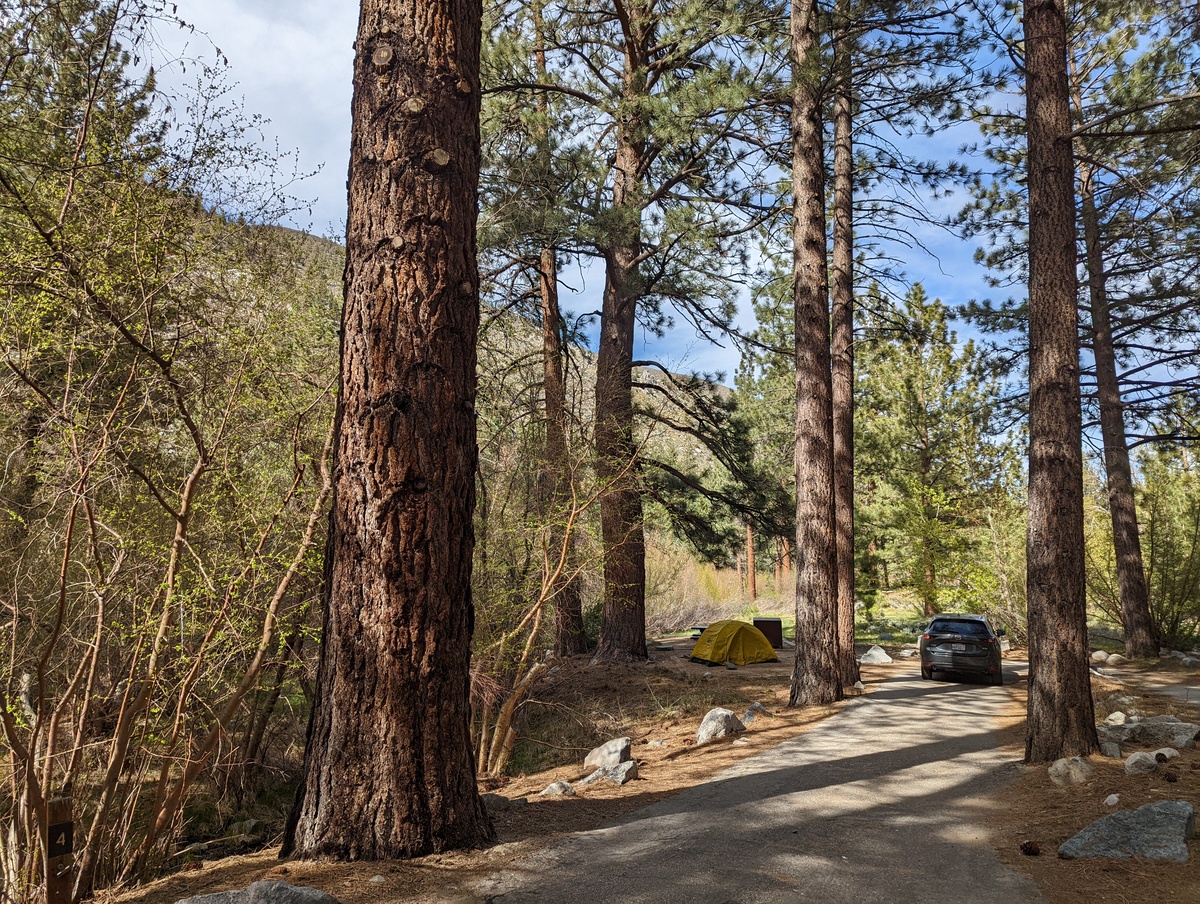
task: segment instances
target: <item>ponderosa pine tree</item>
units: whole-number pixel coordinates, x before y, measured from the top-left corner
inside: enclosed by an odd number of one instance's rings
[[[1153,295],[1170,285],[1161,276],[1170,271],[1169,254],[1155,262],[1152,293],[1145,293],[1145,240],[1160,212],[1131,216],[1130,189],[1138,196],[1149,191],[1163,199],[1165,208],[1181,213],[1189,206],[1179,195],[1178,147],[1153,156],[1172,160],[1171,164],[1151,163],[1149,179],[1133,170],[1140,162],[1139,148],[1153,152],[1158,121],[1143,118],[1164,112],[1155,103],[1167,94],[1186,94],[1198,87],[1195,74],[1196,53],[1176,44],[1174,22],[1182,10],[1177,2],[1138,2],[1098,8],[1073,25],[1078,33],[1072,47],[1070,65],[1072,105],[1079,124],[1075,136],[1076,166],[1087,280],[1087,325],[1095,373],[1095,403],[1100,427],[1113,540],[1121,622],[1124,628],[1126,655],[1136,658],[1158,657],[1159,642],[1152,617],[1139,531],[1118,352],[1118,335],[1125,332],[1124,305],[1109,298],[1112,263],[1128,272],[1121,282],[1136,295]],[[1122,128],[1104,127],[1120,109],[1133,110],[1151,104],[1140,116],[1124,116]],[[1183,214],[1172,227],[1180,238],[1187,237],[1189,216]],[[1138,270],[1131,274],[1120,262],[1134,258]],[[1147,298],[1152,311],[1162,300]],[[1178,343],[1168,340],[1159,355]],[[1132,206],[1134,211],[1145,202],[1139,199]]]
[[[1125,634],[1125,655],[1131,658],[1157,658],[1159,648],[1149,606],[1149,596],[1140,541],[1132,471],[1114,345],[1099,213],[1097,207],[1093,165],[1082,154],[1077,166],[1086,266],[1090,331],[1096,378],[1096,392],[1101,431],[1122,623]]]
[[[591,124],[568,89],[560,90],[563,10],[554,3],[538,2],[533,4],[513,3],[496,7],[489,18],[484,51],[484,214],[488,227],[483,234],[485,259],[491,272],[506,275],[509,286],[485,280],[485,289],[499,296],[490,303],[518,311],[539,324],[542,335],[542,381],[544,449],[539,454],[537,515],[543,530],[544,576],[548,581],[555,628],[554,649],[559,656],[586,651],[576,556],[579,521],[572,507],[579,499],[584,448],[572,457],[566,372],[571,341],[578,342],[562,315],[559,286],[559,269],[591,251],[587,217],[605,173],[590,139],[579,137]],[[537,300],[536,311],[520,300],[522,291]]]
[[[1024,8],[1029,214],[1029,467],[1027,565],[1027,593],[1030,670],[1025,761],[1035,763],[1092,753],[1097,747],[1088,661],[1083,535],[1082,429],[1076,303],[1076,244],[1074,174],[1067,65],[1066,16],[1062,0],[1026,0]]]
[[[1182,300],[1192,293],[1191,261],[1196,246],[1191,181],[1187,174],[1189,120],[1194,121],[1196,104],[1185,100],[1196,88],[1193,44],[1178,40],[1186,3],[1096,3],[1069,22],[1069,79],[1075,126],[1073,131],[1083,259],[1086,265],[1086,302],[1083,307],[1085,425],[1100,427],[1119,592],[1117,615],[1125,627],[1128,654],[1153,657],[1157,651],[1141,552],[1129,455],[1131,444],[1145,440],[1164,403],[1195,384],[1197,374],[1182,364],[1194,356],[1194,306]],[[1015,121],[1001,116],[988,124],[989,154],[1002,174],[963,215],[972,230],[985,229],[995,237],[991,248],[980,256],[991,266],[1016,278],[1024,269],[1025,190],[1017,174],[1023,164],[1022,138],[1010,125]],[[998,307],[972,304],[971,315],[986,328],[1008,329],[1023,323],[1027,313],[1019,303]]]
[[[859,678],[858,664],[854,654],[855,618],[854,494],[854,290],[853,189],[854,171],[853,148],[853,44],[850,0],[838,0],[834,15],[833,40],[833,226],[831,268],[831,317],[832,401],[836,547],[837,563],[837,630],[842,685],[851,687]]]
[[[832,391],[825,225],[825,181],[821,110],[818,5],[814,2],[793,3],[791,15],[792,108],[793,272],[796,378],[796,656],[789,699],[790,706],[824,705],[842,698],[837,631],[837,555],[835,533]]]
[[[833,389],[836,533],[838,549],[838,631],[843,679],[850,684],[858,677],[853,654],[854,609],[853,512],[853,351],[855,259],[862,262],[864,271],[886,279],[901,278],[885,246],[895,240],[914,245],[909,222],[934,220],[932,214],[897,197],[924,194],[924,186],[937,186],[966,176],[962,166],[917,160],[905,152],[895,136],[939,127],[958,103],[980,91],[981,80],[952,71],[950,61],[969,56],[979,37],[952,11],[932,2],[878,3],[844,1],[819,12],[825,58],[823,112],[832,111],[831,121],[823,123],[824,132],[833,134],[832,152],[824,164],[832,173],[832,253],[829,263]],[[771,356],[749,351],[740,384],[747,387],[759,360],[769,368]],[[855,184],[864,189],[856,198]]]
[[[470,845],[491,837],[492,827],[477,790],[470,734],[469,669],[473,620],[471,574],[477,448],[475,414],[478,278],[475,243],[479,145],[481,4],[475,0],[362,0],[356,46],[341,382],[338,407],[333,509],[326,557],[327,605],[318,676],[300,788],[284,839],[283,853],[353,859],[409,857]]]
[[[523,459],[536,467],[535,496],[527,510],[527,528],[540,533],[542,588],[532,592],[544,598],[554,625],[554,649],[558,655],[572,655],[586,651],[578,563],[579,505],[585,453],[579,438],[579,413],[573,410],[568,384],[572,344],[579,342],[561,307],[559,271],[579,255],[581,221],[598,168],[594,151],[576,140],[576,115],[560,94],[544,91],[490,90],[488,86],[526,80],[537,85],[549,82],[554,21],[544,2],[493,9],[485,21],[483,135],[480,244],[483,302],[496,315],[483,323],[485,334],[511,314],[536,325],[541,333],[540,411],[527,414],[542,442]],[[531,590],[512,586],[508,589],[525,600]],[[486,467],[480,477],[486,490],[489,477]]]
[[[756,131],[748,125],[768,106],[761,98],[763,81],[770,81],[771,67],[763,60],[762,43],[771,40],[770,7],[729,2],[713,4],[636,2],[619,8],[549,3],[544,9],[548,61],[547,80],[531,65],[488,91],[552,94],[571,105],[578,124],[576,140],[603,149],[609,165],[582,204],[589,218],[573,239],[604,263],[604,279],[596,368],[594,472],[599,483],[605,582],[598,659],[641,659],[646,655],[644,622],[643,421],[636,416],[633,351],[637,325],[659,332],[669,323],[668,306],[703,332],[725,329],[732,315],[734,292],[728,272],[741,266],[739,237],[747,228],[738,206],[752,207],[752,173],[761,161],[746,139]],[[696,27],[702,13],[706,27]]]
[[[645,614],[645,549],[642,496],[637,481],[632,378],[634,339],[639,300],[644,292],[641,275],[643,247],[642,211],[646,205],[644,175],[652,125],[640,100],[650,94],[650,66],[655,40],[655,21],[649,3],[633,0],[619,17],[623,63],[615,136],[611,210],[614,227],[604,243],[605,277],[596,368],[595,411],[595,470],[602,487],[600,499],[602,540],[604,545],[604,596],[597,658],[607,660],[645,659],[646,655]]]
[[[537,271],[541,304],[541,322],[543,353],[543,388],[546,446],[544,490],[550,522],[547,538],[546,571],[553,585],[551,596],[554,615],[555,632],[554,651],[559,657],[587,652],[579,579],[573,572],[575,540],[571,528],[562,522],[571,505],[571,466],[566,426],[568,409],[565,376],[564,321],[559,301],[558,252],[552,241],[545,241],[539,251]],[[550,100],[544,92],[536,96],[536,108],[539,119],[535,134],[539,167],[549,172],[553,165],[549,121]],[[547,82],[546,24],[543,17],[543,0],[536,0],[532,7],[535,69],[539,82]]]

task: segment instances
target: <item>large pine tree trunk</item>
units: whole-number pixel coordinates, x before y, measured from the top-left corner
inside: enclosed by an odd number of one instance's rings
[[[600,497],[605,586],[597,660],[617,661],[645,659],[645,560],[642,497],[637,480],[636,450],[633,435],[632,368],[637,304],[642,290],[638,262],[641,251],[642,165],[645,153],[647,126],[640,104],[648,92],[645,69],[651,32],[646,11],[637,2],[626,7],[622,22],[625,55],[622,110],[618,116],[612,206],[616,231],[605,253],[606,277],[596,369],[595,416],[596,472],[602,487]]]
[[[471,574],[476,463],[475,401],[478,306],[475,248],[476,196],[480,154],[478,123],[481,6],[478,0],[363,0],[356,49],[345,290],[334,500],[327,556],[327,610],[302,780],[282,850],[302,856],[365,859],[409,857],[475,844],[493,834],[477,789],[470,741],[468,679],[472,627]]]
[[[637,268],[629,248],[615,248],[608,255],[608,273],[604,297],[595,394],[596,472],[602,487],[600,497],[602,538],[604,551],[604,592],[597,660],[621,661],[645,658],[645,572],[642,500],[637,483],[636,451],[633,436],[632,377],[633,346],[637,293],[629,289],[628,279],[633,278]]]
[[[563,348],[561,328],[562,319],[558,301],[556,255],[553,248],[543,248],[540,259],[540,280],[542,303],[544,402],[546,426],[545,479],[548,486],[550,529],[548,533],[548,567],[555,628],[555,656],[567,656],[586,652],[587,645],[583,619],[579,583],[574,574],[574,539],[572,527],[566,523],[571,504],[571,474],[565,426],[567,416]]]
[[[1079,172],[1087,268],[1092,342],[1097,379],[1098,398],[1106,474],[1126,655],[1132,658],[1157,658],[1158,648],[1149,606],[1149,596],[1141,549],[1133,483],[1112,334],[1098,212],[1096,208],[1091,165],[1081,161]]]
[[[849,687],[860,679],[854,648],[855,603],[854,534],[854,432],[853,403],[854,362],[853,351],[853,165],[851,81],[852,67],[847,0],[838,0],[838,32],[835,38],[834,155],[832,283],[832,380],[833,450],[837,575],[837,627],[841,683]]]
[[[1030,675],[1025,761],[1035,763],[1094,752],[1097,744],[1089,676],[1084,575],[1081,422],[1075,276],[1076,248],[1074,181],[1066,55],[1066,21],[1062,0],[1024,0],[1029,194],[1030,429],[1027,569]]]
[[[793,4],[791,16],[791,49],[794,78],[792,114],[792,174],[794,209],[793,233],[796,364],[796,501],[797,558],[796,575],[796,656],[789,701],[792,706],[825,704],[842,698],[836,625],[837,601],[837,570],[835,532],[830,327],[826,267],[824,186],[819,59],[816,25],[817,9],[814,0]]]
[[[548,574],[555,629],[554,655],[565,656],[587,652],[579,582],[574,574],[574,539],[572,527],[566,523],[571,504],[571,464],[569,460],[566,429],[567,415],[564,348],[557,278],[557,259],[554,247],[546,246],[541,250],[539,268],[542,315],[544,398],[546,441],[544,478],[548,489]],[[540,83],[548,81],[542,1],[537,0],[533,7],[535,34],[535,65]],[[538,94],[537,105],[544,118],[537,134],[546,171],[550,168],[548,105],[544,94]]]

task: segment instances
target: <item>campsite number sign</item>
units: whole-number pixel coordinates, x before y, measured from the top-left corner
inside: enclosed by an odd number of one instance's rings
[[[73,848],[74,826],[72,816],[72,800],[68,795],[47,800],[47,814],[48,832],[46,838],[46,904],[71,904],[73,897]]]
[[[73,822],[61,822],[49,826],[49,834],[47,855],[50,859],[69,855],[73,853]]]

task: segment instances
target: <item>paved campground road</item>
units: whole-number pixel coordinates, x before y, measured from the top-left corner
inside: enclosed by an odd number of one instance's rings
[[[613,825],[560,840],[516,867],[488,877],[474,887],[475,899],[506,904],[641,904],[779,904],[798,901],[849,902],[1042,902],[1034,883],[998,863],[983,825],[987,797],[1003,783],[1002,768],[1013,761],[996,750],[997,722],[1009,701],[1007,688],[951,681],[921,681],[914,662],[912,677],[891,678],[869,695],[799,737],[743,761],[707,782],[627,816]]]

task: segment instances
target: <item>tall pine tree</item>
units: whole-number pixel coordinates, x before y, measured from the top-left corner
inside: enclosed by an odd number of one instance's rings
[[[319,669],[300,788],[284,841],[284,853],[356,859],[411,857],[475,844],[492,836],[490,821],[477,791],[470,736],[469,671],[472,622],[471,573],[477,448],[474,410],[478,292],[475,240],[479,145],[481,5],[477,0],[362,0],[356,49],[342,353],[332,520],[326,556],[327,600]]]

